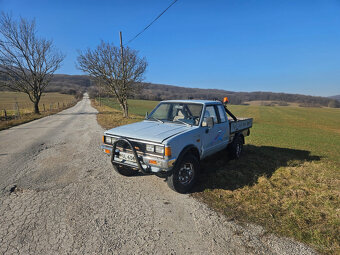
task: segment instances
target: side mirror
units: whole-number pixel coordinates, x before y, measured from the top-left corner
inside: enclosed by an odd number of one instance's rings
[[[214,125],[214,121],[213,117],[206,117],[203,119],[202,126],[203,127],[208,127],[209,129],[213,127]]]
[[[145,117],[145,119],[148,119],[148,112],[146,112]]]

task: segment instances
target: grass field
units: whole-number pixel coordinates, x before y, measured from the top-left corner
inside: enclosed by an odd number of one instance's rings
[[[255,100],[251,101],[247,101],[242,104],[246,105],[263,106],[268,106],[266,105],[273,104],[275,106],[280,106],[279,103],[281,102],[277,101],[263,100]],[[284,102],[288,105],[286,106],[290,106],[299,107],[299,103],[291,102]]]
[[[129,108],[129,112],[136,115],[145,116],[146,112],[150,112],[159,102],[158,101],[140,100],[136,100],[130,99],[129,101],[128,99]],[[101,99],[103,104],[113,108],[119,110],[121,109],[117,101],[109,98],[103,98]]]
[[[265,227],[268,231],[287,236],[311,245],[319,251],[328,254],[340,254],[340,109],[324,108],[304,108],[300,107],[236,106],[230,105],[230,110],[237,116],[254,117],[254,125],[244,147],[244,155],[238,160],[230,160],[221,152],[203,161],[201,165],[201,173],[198,185],[192,195],[224,214],[229,218],[241,221],[257,223]],[[141,120],[146,111],[150,111],[157,102],[137,100],[130,100],[130,112],[136,114],[128,123]],[[105,104],[116,108],[115,110],[106,106],[105,127],[108,128],[126,123],[126,120],[121,121],[121,115],[116,106],[106,99]],[[115,119],[110,117],[111,110],[115,112]],[[98,118],[99,123],[103,123],[102,119]]]
[[[59,110],[67,108],[76,103],[74,96],[57,93],[49,93],[43,94],[41,100],[39,104],[41,115],[34,114],[34,106],[25,93],[13,92],[8,92],[0,91],[0,118],[1,116],[0,125],[0,130],[24,123],[49,115],[58,111],[58,102],[59,104]],[[14,118],[17,113],[16,104],[19,106],[20,117]],[[6,110],[8,120],[4,120],[4,110]],[[45,105],[45,111],[43,110]]]

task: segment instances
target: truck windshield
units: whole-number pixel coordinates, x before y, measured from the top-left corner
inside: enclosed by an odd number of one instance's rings
[[[187,124],[196,126],[199,125],[200,119],[201,114],[203,106],[202,104],[186,103],[173,103],[167,102],[159,104],[149,115],[147,119],[152,121],[175,122],[173,123]]]

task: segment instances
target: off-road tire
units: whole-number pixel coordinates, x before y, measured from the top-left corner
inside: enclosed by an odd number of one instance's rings
[[[229,154],[232,160],[233,159],[239,159],[243,151],[243,140],[241,136],[242,135],[237,135],[234,140],[228,147]]]
[[[133,176],[137,175],[138,171],[126,166],[124,166],[113,164],[113,167],[116,172],[124,176]]]
[[[190,191],[194,185],[197,179],[199,171],[199,161],[195,156],[191,154],[186,154],[180,162],[177,162],[172,172],[172,175],[168,176],[166,180],[169,187],[176,192],[184,194]],[[180,174],[184,171],[187,172],[189,171],[185,170],[189,165],[191,166],[192,176],[190,177],[190,181],[186,184],[183,183],[185,178],[184,179],[184,174]]]

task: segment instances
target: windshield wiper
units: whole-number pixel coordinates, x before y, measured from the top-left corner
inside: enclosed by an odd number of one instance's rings
[[[165,122],[161,120],[152,116],[150,117],[146,120],[153,119],[162,123],[163,123]]]
[[[181,120],[175,120],[189,126],[192,126],[192,124],[190,124]]]

